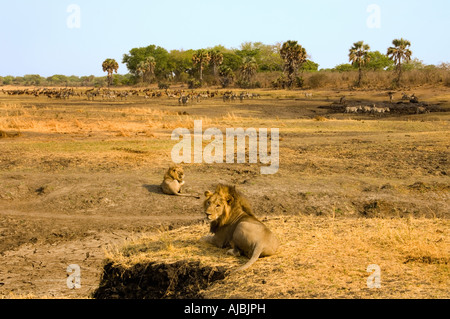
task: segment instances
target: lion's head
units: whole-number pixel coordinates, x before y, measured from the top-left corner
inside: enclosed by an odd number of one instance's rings
[[[178,165],[170,166],[164,177],[165,179],[169,178],[170,179],[177,180],[178,182],[182,182],[184,178],[184,171],[182,167]]]
[[[218,184],[214,193],[207,191],[205,193],[206,198],[204,202],[204,206],[206,218],[218,226],[226,224],[236,213],[249,215],[255,217],[255,216],[249,203],[245,197],[233,186]]]
[[[259,257],[273,255],[277,250],[279,245],[278,240],[274,234],[260,221],[256,217],[253,213],[250,205],[246,198],[232,186],[228,186],[219,184],[214,193],[207,191],[205,193],[206,198],[204,202],[204,206],[207,219],[210,220],[210,232],[215,235],[206,239],[214,245],[221,248],[232,247],[228,252],[236,257],[242,253],[251,259],[246,264],[238,268],[237,271],[246,269],[252,265]]]
[[[206,218],[211,221],[215,221],[221,217],[225,217],[225,216],[229,215],[234,199],[230,191],[230,186],[218,185],[215,192],[213,193],[209,191],[205,192],[206,199],[204,202],[204,206]]]

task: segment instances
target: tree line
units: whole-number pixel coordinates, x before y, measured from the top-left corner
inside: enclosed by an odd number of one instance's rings
[[[269,45],[258,42],[244,42],[239,49],[228,49],[221,45],[210,48],[194,50],[174,50],[168,51],[160,46],[152,45],[132,49],[127,53],[123,55],[122,63],[126,65],[128,73],[123,75],[118,73],[119,65],[116,60],[109,58],[102,63],[102,70],[107,73],[105,77],[85,76],[80,77],[74,76],[55,75],[45,78],[38,75],[26,75],[22,77],[14,77],[10,76],[0,77],[0,84],[94,86],[146,85],[157,82],[160,88],[165,88],[174,83],[185,83],[191,88],[214,85],[219,85],[224,88],[231,87],[249,88],[269,86],[276,88],[287,88],[304,87],[306,75],[312,73],[357,72],[358,76],[352,86],[362,86],[364,82],[364,75],[369,71],[381,72],[386,71],[394,73],[392,86],[400,86],[402,82],[402,76],[405,71],[413,70],[442,68],[448,71],[448,64],[443,64],[439,66],[425,65],[418,59],[412,59],[411,43],[404,39],[395,39],[387,50],[385,54],[378,51],[370,51],[370,46],[362,41],[356,42],[349,48],[348,63],[341,64],[331,69],[319,69],[319,64],[311,60],[305,48],[296,41],[291,40],[273,45]],[[261,84],[261,79],[270,78],[269,85],[267,81]],[[322,74],[309,78],[317,79],[323,77]]]

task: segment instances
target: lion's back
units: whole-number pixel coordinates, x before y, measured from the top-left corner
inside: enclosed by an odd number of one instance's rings
[[[279,245],[279,240],[271,230],[263,223],[253,216],[246,216],[242,218],[236,226],[233,236],[233,240],[236,241],[237,246],[243,247],[244,253],[249,257],[252,255],[254,247],[257,245],[263,246],[263,251],[261,256],[269,256],[275,254],[278,249]]]

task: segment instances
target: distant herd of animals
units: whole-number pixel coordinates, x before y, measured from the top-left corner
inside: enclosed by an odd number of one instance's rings
[[[38,97],[43,96],[52,99],[68,99],[72,97],[86,97],[88,101],[98,98],[105,100],[127,99],[129,97],[143,97],[144,99],[165,97],[169,98],[178,99],[179,104],[185,105],[192,101],[200,102],[203,99],[213,98],[219,96],[219,92],[210,90],[200,91],[171,90],[167,89],[163,90],[141,89],[113,90],[106,88],[94,88],[83,90],[76,90],[73,88],[61,88],[57,89],[53,88],[41,88],[37,89],[18,89],[6,90],[2,89],[3,94],[10,95],[24,95]],[[231,91],[226,91],[222,93],[222,98],[224,102],[238,100],[242,101],[246,99],[260,98],[260,93],[252,93],[245,91],[238,93]]]
[[[46,97],[50,99],[61,99],[65,100],[74,97],[85,98],[88,100],[126,100],[130,97],[141,97],[145,99],[166,97],[170,99],[177,99],[180,105],[187,105],[193,102],[200,102],[203,100],[221,96],[223,102],[231,102],[239,100],[241,103],[245,100],[262,98],[260,94],[244,91],[237,93],[230,90],[222,92],[211,90],[198,91],[190,90],[166,90],[141,89],[112,90],[108,88],[94,88],[83,90],[76,90],[73,88],[35,88],[33,89],[16,89],[6,90],[2,89],[2,93],[6,95],[24,95],[38,97]],[[382,106],[373,104],[369,105],[353,105],[356,103],[347,103],[346,97],[342,96],[338,102],[332,103],[339,106],[337,109],[346,114],[355,114],[360,113],[372,115],[382,115],[392,113],[409,113],[424,114],[434,110],[425,103],[420,103],[418,97],[414,94],[410,95],[402,93],[401,101],[394,104],[394,92],[388,92],[389,102],[387,106],[384,102]],[[312,99],[314,93],[304,92],[305,99]]]
[[[340,105],[344,114],[352,113],[356,114],[358,113],[362,113],[374,115],[381,115],[389,113],[394,110],[396,114],[397,113],[410,113],[421,114],[430,113],[431,107],[426,103],[420,103],[418,98],[415,94],[409,95],[405,93],[402,93],[401,101],[394,103],[394,92],[388,92],[387,94],[389,97],[389,103],[387,107],[385,102],[382,107],[375,104],[369,105],[355,105],[347,106],[347,101],[345,96],[342,96],[339,101],[339,105]]]

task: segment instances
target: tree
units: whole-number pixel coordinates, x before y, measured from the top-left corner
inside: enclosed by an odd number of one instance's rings
[[[13,83],[14,77],[9,75],[10,76],[7,76],[3,77],[3,84],[5,85],[9,85]]]
[[[248,83],[249,85],[250,83],[252,78],[256,72],[257,68],[256,58],[249,56],[243,58],[241,67],[240,67],[242,78],[243,81]]]
[[[386,55],[385,55],[378,51],[373,51],[368,53],[369,59],[369,61],[365,64],[364,69],[371,70],[375,71],[388,70],[392,69],[394,65],[393,61]]]
[[[144,61],[141,61],[138,65],[137,70],[141,77],[143,83],[144,81],[149,82],[151,77],[152,76],[154,75],[155,65],[156,65],[155,58],[150,56],[151,57],[147,57]]]
[[[41,84],[41,82],[43,79],[40,75],[36,74],[27,74],[29,75],[24,75],[23,79],[26,85],[35,85],[37,86]]]
[[[429,68],[430,66],[425,65],[423,61],[418,59],[419,58],[413,58],[415,59],[410,59],[408,62],[403,64],[402,67],[403,71],[416,70],[422,70],[428,67]]]
[[[175,81],[187,82],[189,76],[193,76],[193,68],[192,57],[195,52],[194,50],[189,50],[185,51],[183,50],[171,50],[169,54],[169,60],[168,64],[173,76]]]
[[[355,69],[355,68],[352,64],[348,64],[347,63],[343,64],[340,64],[334,67],[331,71],[344,72],[354,71]]]
[[[124,63],[129,71],[131,73],[138,79],[140,78],[140,74],[137,69],[140,62],[145,61],[149,57],[153,57],[155,60],[154,76],[158,78],[165,79],[169,78],[173,74],[170,65],[169,67],[170,57],[169,52],[165,49],[161,47],[153,45],[148,45],[150,46],[144,47],[134,48],[130,50],[128,54],[124,54],[123,57],[122,63]]]
[[[67,77],[68,76],[62,75],[55,74],[55,75],[46,78],[46,79],[49,83],[54,84],[60,84],[67,83],[68,80]]]
[[[209,52],[204,49],[200,49],[195,52],[195,53],[192,58],[194,65],[198,65],[199,69],[199,79],[201,83],[203,80],[203,68],[209,63],[211,58]]]
[[[284,42],[280,50],[280,55],[284,62],[284,71],[287,75],[287,87],[292,88],[297,70],[306,60],[307,55],[305,49],[295,41],[287,40],[289,41]]]
[[[235,76],[233,71],[230,67],[226,66],[221,66],[219,70],[220,82],[223,88],[225,88],[229,86],[234,80]]]
[[[318,71],[319,65],[319,64],[307,59],[299,69],[303,72],[303,71],[312,72]]]
[[[102,68],[104,72],[107,72],[108,87],[109,86],[112,84],[112,75],[114,71],[116,74],[119,67],[118,63],[113,59],[109,58],[102,63]]]
[[[209,51],[210,59],[210,64],[212,64],[214,77],[217,77],[218,75],[218,66],[220,66],[223,62],[223,54],[219,51],[214,49]]]
[[[241,50],[237,50],[236,54],[242,57],[249,56],[254,57],[258,66],[258,71],[281,71],[282,69],[283,61],[281,57],[279,52],[281,48],[281,43],[277,43],[274,45],[267,45],[260,42],[245,42],[241,44]]]
[[[242,61],[242,57],[232,52],[224,52],[223,55],[223,61],[222,66],[226,66],[230,67],[233,71],[238,71],[241,65]]]
[[[352,64],[354,66],[358,66],[359,73],[358,82],[358,86],[362,85],[361,84],[362,76],[362,70],[363,66],[367,64],[369,62],[370,58],[369,53],[370,47],[362,41],[360,41],[353,44],[349,51],[349,60]]]
[[[396,84],[400,85],[401,78],[402,72],[402,63],[411,60],[412,51],[408,48],[411,46],[411,42],[402,38],[400,39],[394,39],[392,43],[394,47],[389,47],[387,51],[387,56],[392,60],[393,60],[396,66],[397,75]]]

